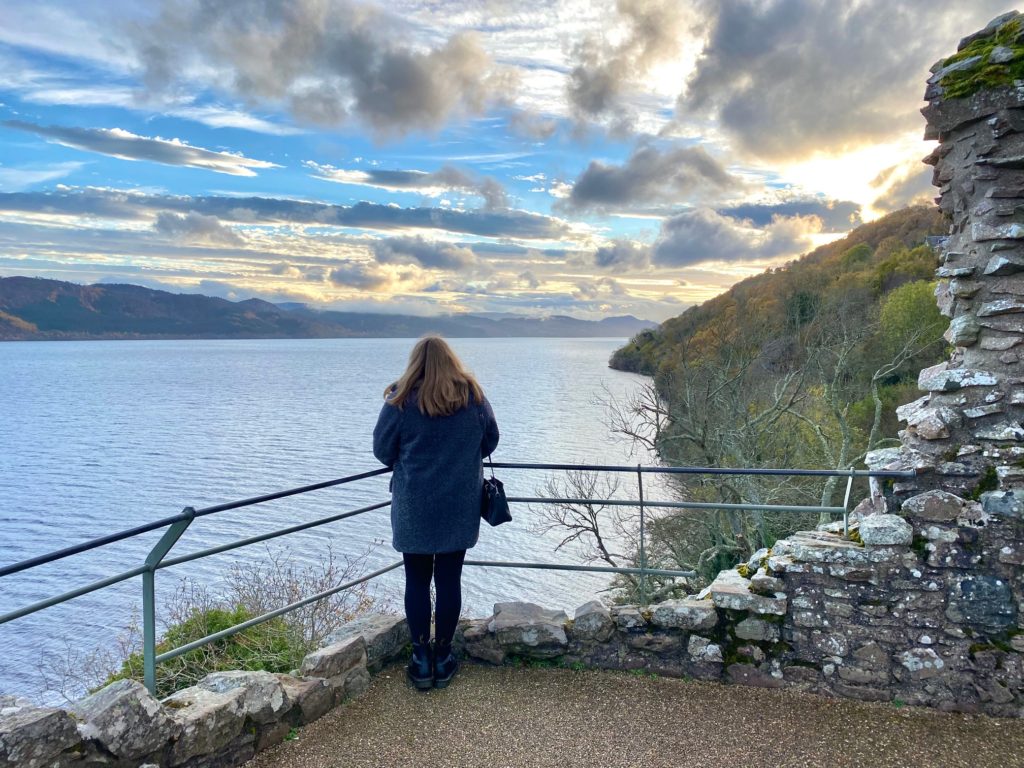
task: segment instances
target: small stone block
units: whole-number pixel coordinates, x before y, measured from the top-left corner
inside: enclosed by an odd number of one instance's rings
[[[871,516],[860,523],[859,533],[865,546],[900,546],[909,545],[913,538],[913,529],[905,519],[898,515],[885,514]]]
[[[574,638],[583,641],[606,642],[614,632],[615,626],[608,608],[599,601],[593,600],[577,608],[575,612],[572,633]]]
[[[214,754],[220,751],[242,731],[245,717],[241,701],[242,691],[238,690],[220,693],[197,687],[190,687],[175,693],[163,700],[163,706],[181,730],[172,747],[171,762],[175,766],[197,756]]]
[[[709,600],[696,600],[690,597],[678,600],[669,600],[653,606],[651,621],[652,625],[663,628],[682,629],[688,631],[712,629],[718,622],[717,611],[713,602]]]
[[[177,728],[160,704],[143,685],[133,680],[119,680],[75,704],[71,711],[82,724],[82,735],[100,742],[104,748],[118,757],[128,760],[137,760],[162,749],[175,732]]]
[[[292,706],[278,677],[272,673],[264,671],[227,671],[214,673],[203,678],[197,685],[202,688],[220,693],[228,693],[237,690],[241,691],[240,701],[244,714],[258,724],[265,724],[282,719]]]
[[[79,743],[81,739],[73,719],[66,711],[60,709],[17,704],[13,697],[6,697],[0,709],[0,766],[49,766],[56,763],[61,753]]]
[[[300,667],[300,676],[309,677],[333,678],[343,674],[358,666],[366,666],[367,660],[366,643],[361,635],[357,635],[312,652],[304,658]]]
[[[314,721],[330,710],[333,705],[333,693],[326,680],[319,678],[302,679],[288,675],[279,675],[279,679],[286,694],[292,703],[291,722],[298,726],[305,725]]]

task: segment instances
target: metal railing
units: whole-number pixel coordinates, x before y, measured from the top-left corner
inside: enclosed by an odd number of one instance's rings
[[[858,477],[903,479],[915,477],[915,472],[844,470],[772,469],[745,469],[502,462],[493,462],[494,469],[636,473],[637,499],[537,497],[508,497],[509,503],[626,506],[639,508],[639,568],[514,561],[465,560],[467,566],[595,572],[638,576],[640,602],[646,604],[647,577],[693,577],[695,571],[647,568],[646,533],[647,508],[743,510],[843,514],[844,532],[848,533],[849,503],[853,480]],[[0,615],[0,625],[141,575],[142,579],[144,683],[151,693],[156,692],[156,669],[159,664],[388,573],[402,566],[401,560],[367,574],[168,651],[157,654],[155,583],[156,571],[338,521],[390,506],[388,500],[168,559],[173,547],[195,519],[354,482],[392,472],[390,468],[381,468],[328,481],[198,509],[186,507],[181,513],[1,567],[0,578],[158,530],[167,529],[139,566]],[[778,505],[774,504],[653,501],[645,498],[643,480],[645,474],[809,476],[847,478],[843,506]]]

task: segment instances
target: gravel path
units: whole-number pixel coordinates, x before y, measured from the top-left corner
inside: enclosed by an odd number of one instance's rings
[[[902,766],[917,768],[1024,768],[1024,722],[939,713],[931,710],[831,699],[801,693],[606,672],[465,666],[448,689],[419,693],[406,686],[403,669],[395,666],[375,677],[368,693],[354,703],[335,710],[298,732],[299,738],[266,751],[246,765],[250,768],[345,768],[397,766],[404,768],[484,768],[647,767],[812,768],[884,768]]]

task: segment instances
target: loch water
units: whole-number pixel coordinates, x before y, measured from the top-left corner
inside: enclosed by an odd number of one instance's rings
[[[402,371],[413,339],[325,339],[321,340],[253,340],[37,342],[0,344],[0,564],[7,564],[173,514],[187,506],[202,507],[379,468],[369,448],[384,386]],[[641,377],[608,369],[608,357],[624,339],[454,339],[453,346],[481,381],[494,408],[503,436],[494,461],[619,464],[654,463],[608,432],[605,399],[622,398],[642,384]],[[0,692],[41,697],[39,667],[54,658],[110,646],[141,604],[140,579],[135,579],[0,626]],[[367,553],[365,568],[379,568],[400,558],[391,548],[387,507],[316,529],[157,572],[158,609],[185,576],[217,592],[232,564],[252,562],[284,548],[298,563],[315,562],[329,544],[337,555]],[[387,476],[197,519],[174,548],[175,555],[214,546],[387,499]],[[600,594],[609,582],[605,575],[517,569],[466,568],[464,616],[488,616],[495,601],[527,600],[568,611]],[[140,564],[159,536],[159,531],[0,579],[0,614]],[[578,549],[554,551],[562,537],[537,531],[538,509],[513,505],[514,523],[494,529],[485,526],[471,558],[581,563]],[[500,470],[509,495],[538,496],[554,471]],[[401,571],[373,581],[378,597],[400,609]],[[635,476],[623,476],[620,494],[635,496]]]

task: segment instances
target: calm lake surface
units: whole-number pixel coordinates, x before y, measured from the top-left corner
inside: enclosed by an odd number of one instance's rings
[[[384,386],[402,372],[412,339],[31,342],[0,344],[0,564],[13,562],[176,513],[186,506],[201,507],[379,468],[369,448]],[[609,435],[600,399],[605,389],[620,397],[638,386],[642,378],[608,369],[606,360],[623,339],[530,339],[454,339],[453,346],[478,376],[494,408],[503,437],[493,460],[531,462],[654,463]],[[141,579],[135,579],[0,626],[0,692],[40,697],[39,665],[47,655],[110,645],[141,605]],[[387,499],[387,476],[197,519],[178,543],[173,554],[187,553]],[[466,568],[464,616],[489,616],[495,601],[528,600],[569,611],[598,595],[608,582],[602,575],[548,571]],[[139,565],[161,533],[157,532],[0,579],[0,613]],[[375,569],[401,558],[391,548],[388,508],[270,542],[275,550],[286,546],[298,562],[315,562],[330,543],[335,552],[357,554],[370,548],[365,567]],[[553,551],[561,537],[534,531],[538,511],[514,504],[514,523],[496,529],[484,528],[471,558],[579,563],[578,551]],[[268,545],[259,544],[157,572],[158,606],[187,575],[217,592],[230,565],[266,558]],[[500,470],[509,495],[541,495],[545,481],[557,473]],[[400,609],[401,574],[399,570],[374,581],[378,594]],[[634,483],[627,475],[621,492],[635,498]]]

